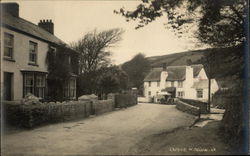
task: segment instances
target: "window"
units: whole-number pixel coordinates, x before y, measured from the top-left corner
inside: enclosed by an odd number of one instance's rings
[[[179,91],[178,93],[178,97],[183,98],[185,96],[184,91]]]
[[[183,88],[183,81],[178,81],[178,86],[179,88]]]
[[[29,62],[33,64],[37,64],[37,43],[33,42],[30,41],[29,44]]]
[[[75,98],[76,96],[76,79],[74,78],[70,78],[70,79],[65,81],[64,86],[64,97],[67,98]]]
[[[151,87],[151,82],[149,80],[149,87]]]
[[[44,97],[45,87],[45,76],[43,75],[37,75],[36,78],[36,95],[39,97]]]
[[[171,81],[171,87],[174,87],[174,81]]]
[[[150,92],[149,90],[148,95],[151,96],[151,91]]]
[[[8,58],[13,59],[13,55],[14,43],[14,37],[13,35],[8,33],[4,33],[4,57]]]
[[[157,87],[160,87],[160,82],[158,80],[157,84]]]
[[[46,88],[45,79],[45,74],[36,73],[30,72],[32,73],[24,73],[24,96],[28,94],[29,93],[30,93],[40,98],[44,98],[45,94],[45,86]]]
[[[197,94],[197,98],[203,98],[203,90],[202,89],[198,89],[196,90]]]

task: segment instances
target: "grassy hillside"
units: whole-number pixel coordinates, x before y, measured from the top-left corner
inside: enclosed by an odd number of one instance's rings
[[[159,56],[147,57],[147,58],[151,65],[151,67],[162,67],[163,63],[166,63],[167,66],[186,65],[187,65],[189,61],[191,64],[204,64],[204,60],[202,60],[202,57],[206,57],[210,54],[212,53],[214,54],[213,58],[209,58],[211,62],[212,69],[211,73],[211,77],[214,78],[218,79],[223,78],[230,76],[230,77],[242,70],[239,64],[242,64],[241,60],[234,59],[235,57],[239,57],[243,54],[243,50],[242,49],[238,47],[233,47],[235,48],[208,49],[192,51],[178,53],[166,55]],[[205,70],[207,70],[206,67]]]
[[[191,60],[192,63],[195,63],[203,57],[205,52],[207,52],[207,50],[198,50],[196,51],[192,51],[177,53],[167,55],[157,56],[147,57],[152,67],[161,67],[163,63],[167,63],[167,66],[182,65],[187,65],[188,60]]]

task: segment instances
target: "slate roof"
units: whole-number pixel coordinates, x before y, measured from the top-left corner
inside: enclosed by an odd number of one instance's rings
[[[200,89],[204,89],[208,88],[208,80],[199,80],[198,82],[194,82],[193,86],[191,87],[194,88]]]
[[[29,35],[38,39],[43,40],[47,42],[54,43],[59,45],[60,44],[65,44],[65,42],[64,42],[58,38],[54,35],[48,32],[42,28],[39,27],[39,26],[32,23],[26,20],[19,17],[16,17],[11,15],[7,13],[4,13],[2,16],[1,22],[3,22],[0,24],[6,27],[15,31],[17,31],[23,33],[27,35]]]
[[[168,66],[167,68],[168,76],[166,80],[171,81],[181,81],[185,80],[186,72],[186,66]],[[145,78],[144,81],[160,81],[160,77],[161,73],[163,70],[162,68],[153,68],[150,72]],[[193,69],[193,75],[194,77],[198,76],[199,73],[203,67],[203,65],[202,64],[198,64],[196,65],[191,65],[191,66]]]

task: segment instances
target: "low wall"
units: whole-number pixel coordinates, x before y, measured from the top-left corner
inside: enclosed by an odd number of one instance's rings
[[[113,111],[115,107],[114,108],[115,104],[113,99],[108,99],[110,100],[95,100],[91,101],[93,102],[93,107],[95,112],[93,112],[97,115],[112,111]]]
[[[115,95],[115,108],[124,108],[138,104],[137,103],[137,95],[133,94],[119,94]]]
[[[4,123],[22,127],[30,128],[48,123],[52,123],[68,121],[76,119],[81,119],[89,117],[91,115],[97,115],[112,111],[116,108],[124,108],[132,106],[137,104],[137,96],[132,94],[120,94],[113,96],[113,98],[106,100],[77,101],[57,102],[48,102],[50,103],[44,102],[44,103],[36,101],[37,102],[31,102],[28,104],[22,104],[19,102],[2,102],[3,115],[3,119]]]
[[[51,123],[67,121],[74,120],[72,119],[84,118],[88,117],[91,113],[91,102],[89,101],[70,101],[68,102],[64,102],[60,103],[60,102],[39,103],[32,105],[16,104],[2,103],[3,109],[3,111],[4,121],[10,124],[29,128],[47,123]]]
[[[176,107],[177,109],[190,114],[198,116],[200,115],[200,108],[198,107],[193,106],[183,102],[179,100],[174,103],[176,103]]]
[[[203,114],[209,113],[208,110],[207,105],[209,105],[205,102],[200,101],[196,100],[188,99],[178,99],[181,101],[190,105],[200,108],[200,112]]]
[[[152,98],[140,97],[138,97],[138,102],[147,103],[148,103],[152,102]]]

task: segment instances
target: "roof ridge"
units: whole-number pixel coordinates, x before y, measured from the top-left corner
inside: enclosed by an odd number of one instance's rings
[[[42,33],[46,33],[46,34],[54,37],[58,40],[64,44],[68,44],[62,40],[55,35],[50,33],[37,25],[34,23],[32,23],[32,22],[25,19],[19,16],[20,17],[16,17],[8,13],[6,13],[6,15],[11,17],[12,18],[21,20],[22,22],[26,22],[26,23],[36,27],[38,28],[36,29],[40,29],[38,30],[44,32]],[[28,32],[25,33],[29,33],[30,35],[34,35]],[[36,36],[39,37],[41,36]],[[45,40],[47,40],[46,38]]]

